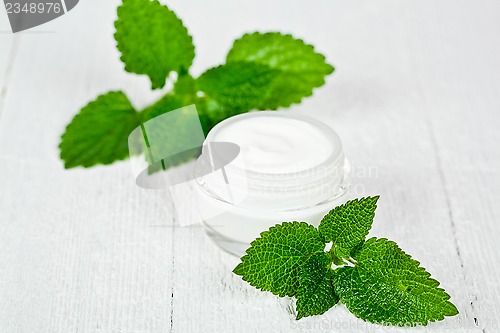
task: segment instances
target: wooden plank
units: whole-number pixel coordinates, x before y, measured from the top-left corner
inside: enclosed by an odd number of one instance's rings
[[[456,277],[456,284],[463,286],[459,294],[460,299],[468,302],[466,310],[467,322],[485,332],[496,332],[500,328],[499,287],[500,274],[497,267],[500,257],[500,251],[494,235],[499,233],[498,219],[500,212],[496,204],[500,194],[500,152],[497,146],[500,138],[498,127],[500,123],[498,94],[500,87],[498,60],[500,53],[500,41],[488,37],[490,31],[498,31],[500,24],[497,19],[500,12],[500,6],[491,2],[482,2],[477,6],[462,1],[459,7],[437,6],[431,22],[427,11],[422,8],[419,17],[426,17],[427,26],[420,24],[420,37],[417,43],[429,50],[429,54],[419,60],[420,66],[428,68],[426,81],[422,77],[420,83],[423,91],[421,104],[426,116],[442,184],[442,191],[446,196],[446,204],[442,207],[448,210],[448,220],[452,228],[456,251],[459,256],[463,274]],[[449,24],[438,24],[444,15],[453,19]],[[432,35],[437,38],[428,39]]]
[[[336,52],[329,55],[340,70],[332,78],[332,83],[299,106],[294,107],[294,111],[312,114],[328,123],[338,131],[343,139],[346,151],[354,166],[355,178],[353,196],[381,194],[380,205],[372,235],[394,239],[409,253],[415,256],[441,282],[461,311],[461,315],[416,331],[447,332],[451,328],[458,332],[480,332],[473,319],[476,313],[463,293],[462,277],[465,273],[457,253],[454,227],[450,224],[447,194],[443,191],[440,165],[436,158],[433,138],[421,100],[426,91],[423,86],[430,75],[429,71],[419,72],[415,81],[415,65],[427,66],[418,62],[419,57],[433,56],[424,48],[417,49],[408,39],[419,36],[419,27],[414,24],[415,6],[388,1],[383,8],[374,5],[345,3],[332,5],[332,10],[323,10],[326,14],[318,14],[313,20],[323,22],[322,30],[308,30],[288,26],[295,35],[302,35],[305,40],[323,39],[323,32],[336,32],[334,43],[318,44],[327,48],[337,44]],[[258,292],[228,273],[236,262],[230,257],[205,244],[201,235],[194,243],[176,242],[175,255],[176,266],[173,329],[178,332],[192,331],[196,329],[250,332],[259,331],[285,332],[295,329],[302,331],[327,331],[344,327],[346,332],[375,331],[382,329],[356,319],[341,305],[323,316],[304,319],[297,323],[289,318],[285,308],[276,304],[274,296]],[[427,3],[429,12],[442,10],[440,6]],[[203,283],[191,275],[199,268]],[[246,16],[256,17],[258,13],[247,8]],[[195,244],[203,247],[202,255],[196,254]],[[305,3],[298,11],[307,12]]]
[[[3,32],[0,36],[0,46],[1,44],[0,53],[0,82],[4,85],[5,79],[6,81],[9,64],[13,59],[12,49],[12,45],[14,40],[14,36]]]
[[[171,245],[168,230],[155,226],[161,221],[171,219],[157,193],[138,190],[130,181],[130,173],[127,165],[113,167],[112,175],[103,168],[62,172],[59,166],[8,159],[2,159],[0,183],[11,192],[2,191],[0,195],[1,229],[0,273],[2,277],[0,284],[0,321],[3,332],[26,332],[41,327],[52,332],[89,331],[127,331],[150,332],[166,330],[170,325],[171,286]]]
[[[169,330],[171,308],[171,274],[172,250],[170,229],[157,226],[168,224],[173,215],[165,208],[162,193],[141,190],[135,185],[127,161],[106,168],[64,170],[58,156],[58,143],[66,125],[82,106],[99,94],[112,89],[124,89],[136,105],[153,102],[155,95],[150,93],[147,79],[124,73],[113,39],[113,20],[118,1],[82,1],[72,12],[40,28],[44,32],[23,34],[0,122],[0,226],[3,231],[0,235],[0,332],[24,332],[43,329],[52,332],[159,332]]]
[[[48,33],[22,35],[0,121],[0,227],[0,327],[3,332],[24,332],[43,327],[50,332],[165,332],[257,332],[324,331],[369,332],[383,329],[354,318],[342,305],[322,316],[295,321],[286,310],[288,303],[269,294],[258,292],[230,272],[238,260],[220,251],[205,236],[201,227],[176,228],[171,208],[159,191],[145,191],[135,188],[126,162],[87,170],[63,170],[58,155],[59,136],[73,115],[88,101],[111,89],[124,89],[135,105],[144,106],[159,95],[150,92],[147,78],[124,73],[114,46],[112,21],[119,1],[87,1],[81,2],[71,13],[43,27]],[[316,44],[338,69],[326,86],[290,112],[303,112],[324,120],[340,133],[355,174],[352,196],[382,194],[372,235],[392,238],[424,265],[451,295],[461,315],[414,331],[425,332],[495,332],[500,318],[497,262],[500,256],[496,242],[500,180],[498,142],[499,43],[493,33],[498,30],[499,4],[485,0],[471,4],[465,1],[416,2],[384,1],[380,5],[370,2],[320,1],[314,4],[280,1],[272,4],[260,0],[245,4],[173,1],[169,3],[187,23],[198,47],[195,74],[222,61],[232,39],[247,30],[283,30]],[[8,60],[4,35],[0,35],[0,66]]]
[[[0,53],[0,118],[2,111],[8,92],[9,81],[11,77],[15,63],[19,41],[19,36],[14,36],[7,31],[0,33],[0,46],[1,44]],[[3,20],[0,23],[0,27],[4,27]]]

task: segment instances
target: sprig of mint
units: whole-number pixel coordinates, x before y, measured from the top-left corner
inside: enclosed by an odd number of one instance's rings
[[[449,301],[450,297],[420,264],[399,248],[395,242],[382,238],[372,238],[365,240],[372,225],[378,199],[378,196],[352,200],[331,210],[322,220],[318,228],[303,222],[283,222],[261,233],[260,237],[254,240],[233,272],[258,289],[271,292],[279,296],[296,297],[297,318],[323,314],[340,301],[356,316],[371,323],[400,326],[427,325],[428,322],[440,320],[458,314],[457,308]],[[330,250],[325,252],[326,243],[332,244]]]
[[[276,32],[246,34],[235,41],[227,56],[226,63],[207,70],[196,79],[188,73],[195,57],[195,49],[190,35],[180,19],[166,6],[155,0],[123,0],[117,11],[115,39],[127,72],[148,75],[153,89],[163,88],[168,80],[175,80],[172,90],[150,106],[141,111],[135,109],[123,92],[109,92],[98,97],[83,108],[68,125],[60,143],[60,156],[66,168],[81,166],[90,167],[99,164],[109,164],[128,157],[127,140],[131,131],[148,120],[165,113],[192,104],[196,105],[205,134],[219,122],[233,115],[254,110],[272,110],[299,102],[305,97],[312,95],[313,89],[324,84],[325,76],[333,72],[333,67],[326,63],[324,56],[316,52],[313,47],[296,38]],[[172,166],[196,157],[198,153],[194,152],[171,162]],[[183,127],[166,124],[165,131],[175,131]],[[165,145],[175,145],[175,142],[166,142]],[[155,171],[154,165],[150,171]]]

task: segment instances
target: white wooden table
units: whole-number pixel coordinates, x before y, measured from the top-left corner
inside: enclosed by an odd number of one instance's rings
[[[152,103],[162,92],[150,93],[148,78],[124,73],[113,38],[116,1],[82,0],[72,12],[50,23],[14,36],[10,33],[5,10],[0,10],[0,333],[64,332],[356,332],[387,331],[354,318],[342,304],[323,316],[294,321],[280,301],[272,295],[258,292],[230,272],[238,260],[222,252],[206,238],[201,227],[173,228],[171,209],[162,192],[143,190],[135,187],[127,161],[101,168],[64,170],[58,155],[59,136],[73,116],[88,101],[109,90],[123,89],[138,107]],[[170,0],[169,4],[185,22],[194,38],[198,54],[192,72],[197,75],[206,68],[221,63],[233,39],[251,30],[289,32],[315,45],[337,69],[324,87],[289,112],[301,112],[325,121],[339,132],[354,168],[353,196],[381,194],[373,235],[392,238],[424,265],[451,295],[461,315],[414,331],[437,332],[500,332],[500,243],[500,2],[492,0],[455,0],[305,1],[275,0],[232,1]]]

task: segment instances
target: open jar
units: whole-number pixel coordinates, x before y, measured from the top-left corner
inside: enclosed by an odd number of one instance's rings
[[[339,204],[349,185],[349,166],[345,158],[340,138],[330,127],[314,119],[288,112],[260,111],[235,116],[222,121],[211,130],[205,141],[202,154],[195,167],[195,173],[207,159],[202,157],[217,155],[216,151],[210,151],[213,143],[229,142],[240,147],[238,156],[222,168],[210,174],[201,174],[196,177],[196,189],[197,205],[207,233],[215,243],[228,252],[239,256],[243,255],[251,242],[271,226],[287,221],[303,221],[317,226],[324,215],[331,209]]]

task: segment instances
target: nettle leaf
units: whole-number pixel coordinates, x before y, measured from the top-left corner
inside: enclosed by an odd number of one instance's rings
[[[67,127],[60,144],[60,157],[64,162],[65,168],[70,168],[78,166],[89,167],[98,164],[109,164],[115,161],[124,159],[129,156],[128,137],[132,130],[140,125],[140,117],[123,92],[112,92],[102,95],[81,109],[80,113],[76,115]]]
[[[253,286],[264,291],[270,291],[275,294],[281,296],[295,296],[299,289],[299,273],[302,266],[309,258],[313,254],[323,251],[325,246],[324,240],[315,227],[303,222],[285,222],[270,228],[268,231],[263,231],[259,237],[250,244],[250,248],[246,250],[246,255],[241,258],[241,263],[232,271],[236,274],[239,275]]]
[[[300,102],[304,97],[311,96],[314,88],[322,86],[325,82],[325,76],[333,72],[334,68],[326,62],[323,55],[315,52],[314,47],[305,43],[301,40],[288,35],[277,33],[257,33],[247,34],[235,41],[227,56],[227,63],[238,61],[249,61],[269,66],[279,71],[274,82],[272,92],[267,99],[258,105],[258,109],[275,109],[279,107],[287,107],[294,103]]]
[[[368,234],[371,228],[375,214],[377,200],[380,196],[376,196],[352,200],[331,210],[321,221],[318,230],[325,238],[326,242],[333,242],[332,248],[335,254],[339,258],[349,258],[352,250],[363,242]]]
[[[270,96],[272,86],[278,72],[266,65],[259,64],[248,62],[235,62],[223,65],[208,70],[199,77],[197,81],[199,89],[205,93],[216,101],[230,110],[232,114],[226,115],[228,116],[251,110],[256,108]]]
[[[190,35],[180,19],[166,6],[161,5],[157,0],[123,0],[123,4],[118,9],[118,18],[115,22],[117,47],[122,54],[121,59],[125,65],[125,70],[132,73],[148,75],[151,80],[153,89],[161,88],[166,84],[166,79],[171,71],[181,72],[189,69],[194,58],[194,46]]]
[[[352,257],[357,261],[355,267],[344,266],[335,270],[334,279],[335,289],[341,300],[354,315],[369,322],[390,325],[404,326],[425,325],[430,321],[442,320],[446,316],[453,316],[459,313],[457,308],[449,301],[450,297],[443,289],[439,288],[439,282],[431,278],[429,273],[415,260],[405,253],[393,242],[386,239],[371,238],[364,243]]]
[[[297,320],[303,317],[322,314],[338,303],[339,299],[334,290],[333,281],[333,275],[334,271],[331,268],[331,260],[329,254],[322,252],[313,255],[307,260],[301,268],[299,275],[299,291],[297,295]]]

